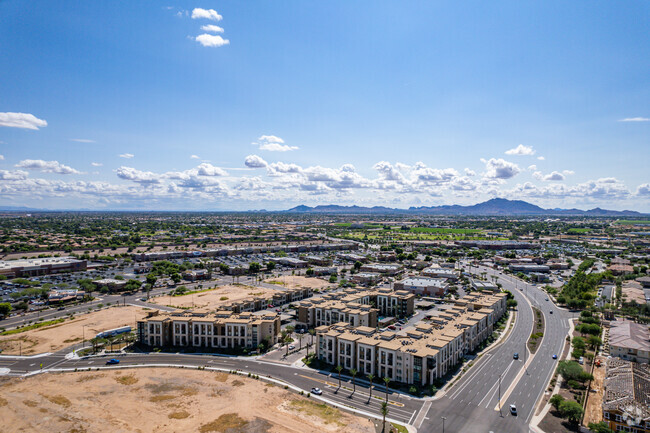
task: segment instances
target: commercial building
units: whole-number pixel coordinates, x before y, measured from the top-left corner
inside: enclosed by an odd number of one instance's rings
[[[493,292],[500,291],[498,287],[495,283],[476,279],[472,279],[471,281],[471,285],[475,290],[480,291],[488,291]]]
[[[332,261],[330,258],[326,257],[316,256],[310,255],[303,258],[310,264],[320,266],[330,266],[332,265]]]
[[[382,279],[382,275],[378,273],[368,272],[359,272],[351,275],[350,280],[357,284],[370,285],[378,283]]]
[[[439,278],[417,277],[408,277],[394,283],[395,290],[404,290],[414,294],[421,295],[443,297],[445,294],[449,284],[448,284],[446,279]]]
[[[278,314],[255,315],[251,313],[236,314],[231,311],[218,311],[212,314],[180,312],[167,315],[156,315],[137,322],[137,338],[139,343],[149,346],[158,347],[170,346],[179,348],[186,347],[213,349],[234,349],[239,348],[256,349],[260,343],[265,341],[270,345],[276,344],[280,333],[280,318]]]
[[[291,257],[280,257],[275,260],[277,263],[286,266],[297,268],[302,268],[307,267],[309,263],[306,261],[299,259]]]
[[[442,377],[468,353],[476,349],[478,345],[490,336],[496,322],[506,312],[506,293],[501,293],[494,295],[469,295],[455,303],[452,308],[432,318],[431,323],[419,322],[413,327],[398,333],[387,331],[382,332],[368,327],[353,327],[349,323],[341,322],[316,328],[317,336],[316,356],[320,361],[332,365],[339,365],[348,370],[355,368],[360,376],[371,374],[405,384],[430,385],[437,379]]]
[[[449,281],[456,281],[459,277],[459,273],[453,270],[448,268],[444,268],[437,266],[431,266],[433,267],[428,267],[422,270],[421,273],[422,276],[434,278],[440,278],[445,279]]]
[[[360,271],[365,272],[377,273],[385,275],[395,275],[401,272],[404,268],[400,265],[394,264],[364,264],[360,269]]]
[[[514,272],[533,273],[546,273],[550,272],[549,266],[545,265],[530,264],[520,263],[514,263],[509,266],[510,271]]]
[[[650,433],[650,368],[648,364],[641,364],[610,357],[607,362],[607,370],[604,382],[604,392],[602,406],[604,422],[614,431],[619,432]]]
[[[211,278],[211,274],[208,270],[204,269],[196,269],[192,270],[188,270],[183,273],[183,278],[190,281],[205,280],[207,280]]]
[[[110,278],[106,278],[102,279],[96,280],[91,283],[98,289],[102,289],[100,288],[105,287],[112,291],[118,291],[123,290],[127,283],[127,280],[121,280]]]
[[[74,272],[86,270],[87,266],[87,261],[68,257],[53,257],[51,258],[40,258],[0,261],[0,275],[6,276],[7,278],[30,277],[66,272]]]
[[[610,322],[609,341],[610,355],[616,357],[629,361],[648,364],[650,360],[650,334],[648,325],[625,321],[614,321]]]
[[[539,248],[539,245],[526,242],[514,241],[507,240],[497,241],[499,240],[490,241],[484,240],[486,241],[455,241],[455,244],[464,247],[472,248],[473,247],[480,249],[489,250],[503,250],[530,249]]]

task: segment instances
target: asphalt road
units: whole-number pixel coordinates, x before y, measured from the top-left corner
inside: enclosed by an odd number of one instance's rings
[[[553,354],[560,354],[568,329],[568,320],[572,314],[555,307],[542,291],[504,274],[496,273],[504,289],[510,289],[518,302],[518,315],[512,330],[499,345],[475,361],[473,366],[440,398],[432,401],[417,399],[388,390],[389,418],[405,424],[411,424],[423,432],[442,432],[444,423],[444,432],[526,432],[537,403],[544,391],[556,365]],[[355,392],[349,378],[343,378],[341,389],[336,373],[316,371],[252,358],[235,358],[210,355],[168,354],[129,354],[120,356],[120,367],[130,365],[180,365],[203,366],[243,371],[282,380],[308,392],[313,386],[323,389],[322,398],[338,404],[343,408],[351,408],[380,418],[381,403],[386,394],[383,385],[374,384],[371,399],[368,384],[357,381]],[[0,358],[0,368],[10,368],[9,375],[20,375],[42,369],[76,369],[105,367],[105,362],[110,357],[67,360],[63,351],[38,358]],[[525,297],[535,305],[540,305],[546,321],[544,337],[537,352],[525,371],[524,362],[532,356],[524,355],[526,342],[532,330],[533,316]],[[508,408],[511,403],[518,407],[518,416],[510,416]],[[481,268],[480,272],[495,273],[493,269]],[[503,409],[500,414],[498,407],[500,394]],[[515,352],[520,354],[519,360],[512,359]]]

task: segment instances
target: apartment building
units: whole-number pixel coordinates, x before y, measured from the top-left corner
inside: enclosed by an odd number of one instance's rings
[[[648,364],[642,364],[611,357],[607,362],[607,370],[604,382],[604,393],[602,402],[603,418],[608,427],[617,432],[650,433],[650,368]]]
[[[288,303],[301,301],[310,297],[313,296],[313,289],[309,288],[295,288],[283,291],[279,291],[271,295],[269,295],[236,301],[230,303],[222,306],[221,308],[225,310],[230,310],[235,313],[252,312],[263,310],[270,307],[277,307]]]
[[[353,327],[349,323],[341,322],[316,328],[317,336],[316,356],[320,361],[333,365],[340,365],[347,369],[354,368],[362,375],[373,374],[379,377],[387,377],[394,381],[408,384],[431,385],[437,379],[443,376],[467,354],[472,351],[493,332],[494,324],[506,311],[506,293],[500,293],[493,295],[469,295],[458,301],[443,313],[432,318],[431,323],[419,322],[413,327],[398,333],[387,331],[382,332],[368,327]]]
[[[648,325],[635,323],[630,321],[623,320],[621,321],[610,321],[609,340],[610,355],[616,357],[629,361],[648,364],[650,361],[650,333]]]
[[[310,327],[327,326],[339,322],[343,322],[355,327],[363,326],[368,327],[375,328],[377,325],[378,310],[370,306],[354,302],[344,302],[337,300],[327,300],[319,298],[303,302],[298,306],[298,322],[302,323]]]
[[[166,315],[156,315],[137,322],[137,331],[138,341],[144,345],[160,347],[164,346],[206,348],[210,349],[229,348],[255,348],[265,340],[271,345],[276,344],[280,333],[280,318],[278,314],[268,313],[261,315],[246,313],[237,314],[231,311],[218,311],[212,314],[183,312]]]

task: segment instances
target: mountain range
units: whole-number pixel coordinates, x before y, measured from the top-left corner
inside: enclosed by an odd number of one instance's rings
[[[302,205],[289,209],[285,212],[298,213],[365,214],[419,214],[442,215],[465,215],[488,216],[524,216],[528,215],[551,216],[600,216],[605,217],[628,216],[642,216],[639,212],[628,210],[619,211],[596,208],[588,210],[572,209],[545,209],[533,204],[519,200],[511,200],[500,198],[496,198],[470,206],[452,205],[411,207],[407,209],[392,208],[379,206],[371,207],[328,205],[321,205],[313,207]]]

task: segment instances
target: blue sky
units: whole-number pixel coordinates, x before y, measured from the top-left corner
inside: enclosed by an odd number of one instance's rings
[[[0,190],[0,204],[48,208],[225,210],[284,209],[300,204],[350,204],[400,207],[447,204],[471,204],[494,197],[528,200],[543,207],[633,209],[650,213],[650,4],[646,1],[542,1],[462,2],[398,1],[222,1],[182,2],[134,1],[51,2],[0,1]]]

